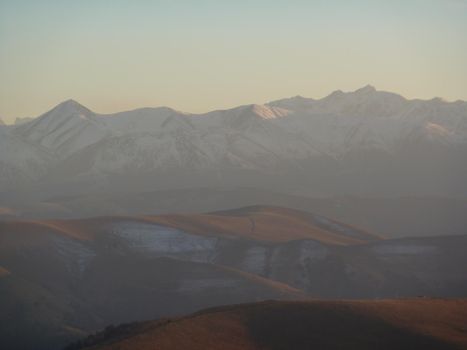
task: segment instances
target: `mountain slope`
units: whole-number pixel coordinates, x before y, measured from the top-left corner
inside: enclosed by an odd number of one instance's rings
[[[14,134],[19,136],[28,142],[36,144],[48,150],[60,159],[67,156],[80,149],[101,139],[108,133],[105,129],[104,125],[97,117],[95,113],[73,100],[67,100],[46,113],[31,121],[20,125],[13,129]]]
[[[22,186],[31,184],[37,181],[41,176],[45,175],[53,162],[53,157],[49,152],[41,147],[31,144],[13,134],[6,128],[0,128],[0,189],[14,190]]]
[[[223,307],[206,310],[183,318],[148,322],[111,328],[66,349],[91,349],[95,350],[114,349],[201,349],[269,349],[273,350],[286,349],[307,349],[318,348],[324,350],[347,349],[461,349],[467,347],[467,302],[463,300],[409,299],[403,300],[325,302],[321,301],[281,302],[269,302]]]
[[[359,229],[313,214],[284,208],[263,206],[255,206],[240,209],[199,215],[164,215],[157,217],[150,217],[150,221],[193,233],[213,233],[217,236],[235,237],[273,242],[285,242],[289,241],[311,239],[326,244],[348,245],[362,243],[380,239],[377,235],[371,234]]]
[[[467,102],[448,102],[438,99],[426,100],[408,100],[396,94],[380,91],[368,86],[353,92],[337,91],[320,100],[299,97],[271,102],[264,105],[249,105],[201,114],[187,114],[165,107],[140,109],[107,115],[97,114],[71,100],[64,102],[35,120],[9,128],[5,131],[29,145],[54,155],[53,163],[40,162],[48,173],[30,171],[27,175],[40,183],[49,192],[63,188],[73,193],[93,192],[96,186],[106,193],[115,193],[125,184],[130,191],[163,190],[168,188],[245,186],[272,189],[280,188],[287,193],[304,193],[322,196],[352,194],[369,196],[422,195],[467,196],[462,183],[467,174],[464,156],[467,149]]]

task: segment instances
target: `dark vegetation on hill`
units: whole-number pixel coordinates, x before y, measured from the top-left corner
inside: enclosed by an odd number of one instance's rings
[[[170,320],[152,321],[107,328],[103,331],[67,347],[66,350],[85,349],[89,350],[132,349],[146,350],[153,349],[164,350],[185,349],[238,350],[242,349],[256,350],[315,349],[326,350],[349,349],[372,350],[376,349],[389,350],[397,349],[458,350],[467,348],[467,300],[445,300],[422,298],[412,299],[369,301],[337,301],[263,302],[259,303],[221,307],[205,310],[189,316]]]

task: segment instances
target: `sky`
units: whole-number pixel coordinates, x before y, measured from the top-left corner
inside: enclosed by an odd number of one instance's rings
[[[380,90],[397,92],[409,98],[432,98],[436,96],[449,100],[467,99],[467,0],[238,0],[232,1],[212,0],[79,0],[0,0],[0,118],[10,123],[17,117],[37,116],[63,101],[72,98],[96,112],[108,113],[142,107],[168,106],[185,112],[201,112],[252,103],[260,103],[297,95],[320,98],[337,89],[351,91],[370,83]]]

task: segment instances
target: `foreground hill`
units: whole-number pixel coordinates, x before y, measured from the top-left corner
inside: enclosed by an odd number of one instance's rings
[[[136,349],[143,350],[156,349],[160,350],[191,349],[247,350],[318,349],[322,350],[349,349],[371,350],[378,349],[434,349],[467,349],[467,300],[441,300],[424,298],[418,299],[367,301],[337,301],[264,302],[260,303],[221,307],[202,311],[186,317],[126,325],[115,328],[107,328],[106,332],[97,334],[66,349],[108,350],[113,349],[125,350]]]
[[[385,239],[360,229],[312,213],[276,207],[254,206],[227,211],[204,214],[104,217],[80,220],[0,221],[0,344],[14,349],[58,349],[69,341],[103,328],[107,325],[181,315],[214,306],[272,299],[300,299],[311,296],[325,299],[428,296],[445,297],[466,297],[467,236]]]

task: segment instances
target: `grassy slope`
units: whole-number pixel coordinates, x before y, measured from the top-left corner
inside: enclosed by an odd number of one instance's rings
[[[223,307],[208,310],[186,317],[163,322],[159,321],[143,323],[120,329],[115,329],[104,337],[100,335],[95,338],[97,343],[85,348],[95,350],[164,349],[222,349],[226,350],[255,349],[318,349],[323,350],[346,349],[467,349],[467,300],[445,300],[420,298],[420,299],[367,301],[340,301],[266,302]]]
[[[221,212],[206,214],[187,214],[148,216],[128,216],[104,217],[78,220],[14,221],[0,221],[0,232],[38,232],[50,232],[61,235],[65,235],[80,240],[91,240],[109,224],[130,220],[138,222],[152,223],[185,231],[192,234],[239,238],[270,242],[284,242],[305,239],[312,239],[325,244],[340,245],[346,245],[359,244],[380,239],[378,236],[342,223],[330,221],[331,225],[325,225],[317,221],[312,214],[296,210],[276,207],[260,207],[256,206]],[[348,235],[335,227],[352,231],[354,235]]]

